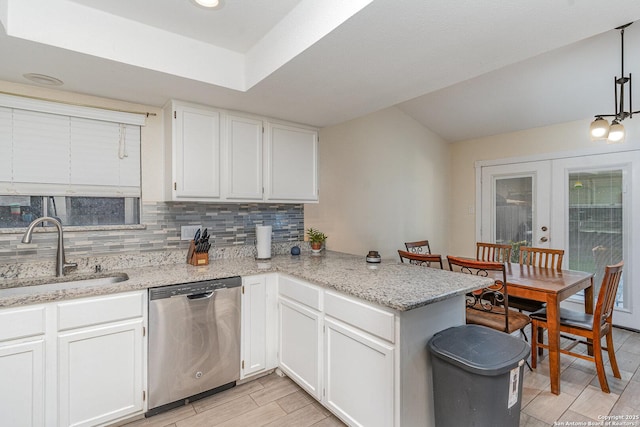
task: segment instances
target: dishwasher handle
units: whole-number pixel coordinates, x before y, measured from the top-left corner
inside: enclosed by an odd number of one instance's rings
[[[214,295],[215,291],[209,291],[211,292],[206,292],[197,294],[187,295],[187,298],[191,300],[206,299],[210,298]]]

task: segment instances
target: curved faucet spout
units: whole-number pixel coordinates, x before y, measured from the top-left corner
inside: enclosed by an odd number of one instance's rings
[[[65,268],[72,267],[77,267],[77,263],[68,263],[66,262],[63,238],[63,230],[61,222],[57,219],[52,217],[40,217],[30,223],[22,239],[22,243],[28,244],[32,242],[32,235],[35,228],[38,224],[45,222],[50,222],[56,227],[58,235],[56,263],[56,276],[59,277],[63,276]]]

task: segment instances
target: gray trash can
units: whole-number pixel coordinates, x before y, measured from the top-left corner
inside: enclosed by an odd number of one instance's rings
[[[428,347],[431,353],[435,418],[436,427],[485,426],[499,426],[504,427],[519,426],[522,394],[523,365],[530,352],[530,347],[523,339],[485,327],[476,325],[465,325],[447,329],[436,334],[429,340]]]

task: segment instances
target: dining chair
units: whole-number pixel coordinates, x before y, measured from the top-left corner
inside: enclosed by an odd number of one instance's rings
[[[558,271],[562,270],[562,262],[564,254],[564,250],[521,246],[519,249],[519,264],[544,268],[549,268]],[[539,310],[545,306],[543,302],[517,297],[513,297],[510,301],[510,306],[521,311],[532,312]]]
[[[430,267],[432,263],[439,264],[440,269],[443,269],[443,264],[441,255],[437,254],[419,254],[406,251],[398,250],[398,253],[400,257],[400,260],[403,264],[407,259],[409,264],[422,265]]]
[[[519,249],[519,263],[522,265],[527,265],[554,269],[558,271],[562,270],[562,262],[564,254],[564,249],[555,249],[541,248],[521,246]]]
[[[510,262],[511,257],[511,253],[512,247],[508,244],[500,244],[481,242],[476,242],[476,260],[480,261],[497,262]]]
[[[428,240],[424,240],[420,241],[410,242],[405,242],[406,251],[419,254],[431,254],[430,244]]]
[[[500,278],[496,280],[493,284],[479,290],[466,294],[466,323],[482,325],[500,331],[510,333],[523,329],[531,323],[529,316],[509,308],[509,300],[507,288],[505,264],[500,262],[478,261],[452,256],[447,256],[450,270],[487,277],[490,271],[498,272]]]
[[[602,350],[607,350],[614,377],[621,378],[615,355],[612,331],[612,318],[615,299],[623,268],[623,261],[617,264],[606,266],[593,315],[560,307],[560,331],[576,337],[568,346],[558,349],[561,353],[594,362],[602,391],[606,393],[610,392],[605,372]],[[532,331],[541,331],[547,328],[547,316],[546,307],[529,315],[532,321]],[[536,369],[537,359],[537,349],[548,349],[549,345],[544,343],[532,332],[532,367]],[[578,344],[585,344],[593,347],[592,355],[570,351]],[[606,347],[602,346],[601,338],[606,338]]]

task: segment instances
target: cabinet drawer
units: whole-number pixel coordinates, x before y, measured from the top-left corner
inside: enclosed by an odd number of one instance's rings
[[[367,304],[330,291],[325,292],[325,314],[333,317],[346,323],[361,329],[373,335],[394,343],[395,333],[395,318],[394,314],[380,309]]]
[[[34,307],[0,310],[0,341],[16,339],[44,334],[45,330],[45,315],[46,309],[43,305]]]
[[[316,310],[321,310],[321,299],[320,297],[321,293],[320,289],[306,283],[281,274],[279,281],[279,294],[306,305]]]
[[[91,298],[62,303],[58,304],[58,329],[59,331],[104,323],[128,319],[143,316],[143,308],[146,301],[146,291],[138,292]]]

